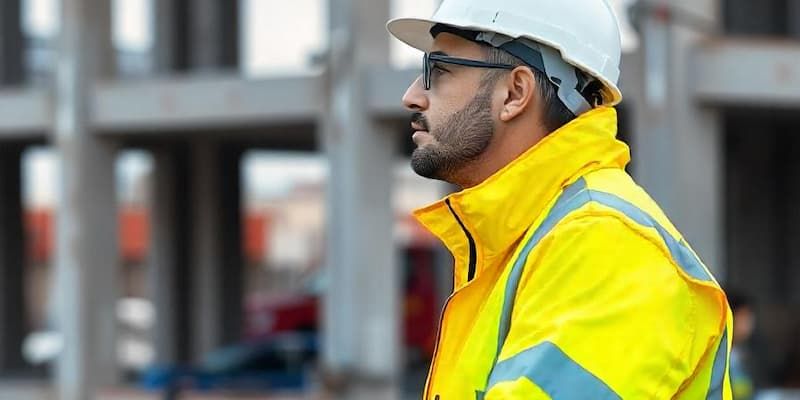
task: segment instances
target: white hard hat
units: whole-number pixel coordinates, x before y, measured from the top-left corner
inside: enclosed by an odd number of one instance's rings
[[[431,52],[434,38],[430,31],[434,26],[443,25],[463,30],[498,34],[509,39],[522,39],[526,44],[532,41],[543,46],[536,50],[554,50],[560,59],[602,83],[603,105],[617,105],[623,98],[618,86],[621,56],[621,38],[618,21],[611,7],[606,0],[444,0],[432,18],[398,18],[389,22],[386,26],[393,36],[411,46],[425,52]],[[559,92],[559,97],[564,101],[564,97]],[[492,45],[494,41],[484,40]],[[543,54],[547,65],[547,55]]]

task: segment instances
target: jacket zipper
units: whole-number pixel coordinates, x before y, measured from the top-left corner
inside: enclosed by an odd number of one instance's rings
[[[451,205],[450,198],[445,201],[447,205],[452,214],[455,218],[465,234],[468,240],[469,246],[469,262],[468,277],[467,282],[471,282],[474,278],[476,271],[476,245],[475,240]]]
[[[443,328],[444,318],[448,307],[455,294],[454,292],[447,299],[444,305],[440,317],[439,326],[435,343],[432,364],[430,368],[429,378],[425,388],[426,398],[430,400],[430,390],[432,386],[438,354],[440,341]],[[467,237],[469,244],[469,259],[468,282],[474,278],[476,269],[476,247],[474,239],[465,226],[453,208],[448,198],[446,202],[449,209],[461,227]],[[440,396],[436,394],[433,400],[439,400]]]

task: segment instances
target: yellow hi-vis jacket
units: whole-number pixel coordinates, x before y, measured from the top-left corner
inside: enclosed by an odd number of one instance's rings
[[[599,108],[583,115],[552,134],[477,187],[470,188],[415,212],[417,219],[443,241],[455,258],[455,290],[443,310],[437,347],[423,398],[432,400],[599,399],[731,399],[728,365],[733,320],[724,294],[713,277],[656,204],[623,170],[630,159],[628,146],[615,139],[617,122],[614,108]]]

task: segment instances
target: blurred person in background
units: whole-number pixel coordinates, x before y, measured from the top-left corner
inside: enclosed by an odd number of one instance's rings
[[[486,399],[732,399],[727,361],[732,337],[731,316],[724,293],[704,265],[653,200],[623,170],[630,160],[629,147],[616,139],[617,115],[614,108],[623,98],[617,85],[621,55],[618,22],[606,0],[444,0],[433,18],[400,18],[387,23],[394,37],[424,52],[422,75],[412,83],[402,101],[414,113],[412,169],[422,176],[455,184],[463,190],[414,213],[421,223],[439,237],[455,257],[455,289],[443,312],[437,346],[423,397],[432,400]]]
[[[748,362],[749,356],[746,346],[746,344],[751,337],[755,327],[755,313],[754,306],[750,298],[742,292],[735,290],[728,290],[727,295],[733,315],[733,343],[731,351],[730,364],[730,374],[734,400],[748,400],[753,398],[755,389]]]

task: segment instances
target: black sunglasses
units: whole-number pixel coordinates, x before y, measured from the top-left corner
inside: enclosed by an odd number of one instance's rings
[[[430,90],[432,83],[431,74],[434,67],[435,63],[440,63],[456,65],[469,67],[495,69],[501,69],[512,70],[517,67],[509,64],[500,64],[481,61],[448,56],[446,55],[435,53],[425,53],[423,57],[423,81],[425,90]]]

